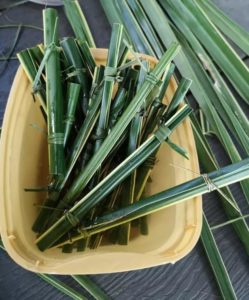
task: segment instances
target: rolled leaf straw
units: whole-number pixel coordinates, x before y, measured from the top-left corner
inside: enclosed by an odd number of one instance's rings
[[[58,31],[57,24],[58,18],[56,9],[49,8],[44,10],[43,11],[44,33],[44,38],[45,52],[48,51],[51,53],[47,56],[45,67],[46,73],[46,88],[47,104],[48,144],[49,166],[49,173],[53,176],[63,176],[65,169],[65,164],[64,149],[63,145],[64,137],[63,110],[63,102],[61,82],[60,58],[57,46],[58,46]]]
[[[144,124],[143,135],[143,141],[146,140],[155,127],[158,119],[156,117],[158,110],[162,105],[163,100],[168,86],[171,78],[174,72],[175,68],[174,64],[170,64],[168,71],[166,72],[165,73],[159,92],[152,104],[150,109],[149,110],[148,115],[146,119]]]
[[[148,19],[139,1],[133,0],[126,0],[132,12],[136,18],[139,24],[139,25],[146,34],[146,37],[148,37],[149,42],[154,51],[156,57],[161,57],[164,51],[159,39],[154,29]]]
[[[49,174],[52,176],[52,182],[58,182],[63,178],[65,171],[64,139],[63,109],[63,102],[61,80],[60,57],[58,50],[58,36],[57,23],[58,19],[56,10],[51,8],[43,10],[44,36],[45,54],[39,70],[43,71],[41,67],[45,62],[46,82],[47,115],[48,141]],[[42,228],[40,224],[44,224],[47,217],[51,212],[47,209],[42,209],[38,217],[32,227],[33,231],[40,232]],[[36,73],[36,80],[40,78]],[[51,206],[46,202],[46,205]]]
[[[136,92],[140,87],[144,80],[147,74],[146,70],[150,71],[149,70],[149,64],[147,61],[143,61],[142,64],[148,65],[148,69],[141,67],[139,71],[131,68],[128,73],[127,77],[128,85],[127,90],[128,88],[127,94],[126,101],[130,101],[135,96]],[[128,141],[127,156],[134,152],[140,141],[139,136],[140,132],[139,128],[141,127],[142,121],[142,117],[141,110],[144,110],[144,107],[142,107],[135,116],[131,122],[130,128],[128,128]],[[128,200],[128,203],[133,202],[133,186],[132,184],[135,180],[134,174],[136,173],[136,169],[131,176],[131,178],[127,178],[126,187],[125,187],[128,192],[129,197],[122,199],[122,205],[125,206],[125,204]],[[122,226],[119,230],[119,244],[128,244],[130,229],[129,224],[125,225],[126,226]],[[99,246],[102,238],[101,234],[93,237],[97,242],[93,244]],[[121,144],[115,144],[119,148],[122,143],[122,139],[120,139]],[[137,139],[137,144],[136,142]]]
[[[143,115],[146,109],[146,103],[135,116],[131,122],[129,135],[128,144],[127,154],[130,155],[136,150],[139,145],[141,141],[141,137],[143,121],[144,118]],[[127,186],[125,188],[128,192],[128,197],[123,197],[122,206],[125,206],[134,202],[136,180],[137,170],[136,169],[126,181],[125,185]],[[119,234],[118,232],[119,237],[118,242],[122,245],[127,245],[129,241],[130,235],[131,223],[127,223],[119,227]],[[138,79],[137,87],[137,91],[143,83],[145,79],[147,74],[147,70],[149,70],[148,62],[145,61],[141,63],[144,65],[144,68],[140,68]]]
[[[126,99],[127,93],[126,89],[120,87],[113,101],[110,114],[109,127],[110,130],[116,123],[124,108]]]
[[[70,82],[69,84],[68,82],[67,94],[67,98],[66,96],[67,102],[67,110],[65,120],[65,127],[64,144],[64,148],[66,144],[70,134],[72,126],[73,126],[75,119],[75,112],[79,97],[81,88],[79,84],[74,83]]]
[[[81,55],[78,47],[75,41],[72,37],[67,37],[69,38],[64,38],[60,43],[68,63],[71,68],[72,71],[68,74],[68,78],[70,78],[70,81],[73,81],[77,83],[81,84],[83,95],[82,108],[85,115],[86,115],[88,106],[89,94],[90,89],[89,84],[89,79],[88,75],[86,71],[86,67],[81,57]]]
[[[203,212],[203,222],[201,236],[201,240],[205,251],[207,255],[208,260],[213,271],[217,281],[223,299],[227,299],[236,300],[237,298],[227,271],[223,260],[216,243],[214,237],[207,220],[205,215]]]
[[[94,151],[96,153],[99,149],[102,143],[106,136],[109,122],[109,117],[112,97],[114,85],[116,80],[118,59],[120,50],[121,40],[122,36],[123,26],[115,23],[112,28],[112,32],[111,39],[108,52],[107,63],[105,68],[104,79],[104,84],[102,100],[99,118],[98,125],[96,130],[96,134],[97,138]]]
[[[147,76],[145,81],[138,92],[109,134],[103,142],[98,152],[95,153],[95,154],[82,171],[74,181],[69,189],[57,206],[58,210],[54,211],[51,217],[52,222],[57,218],[59,209],[66,209],[71,202],[72,205],[81,192],[88,183],[99,168],[101,164],[108,155],[127,127],[132,119],[135,115],[137,110],[139,110],[142,105],[147,97],[156,85],[160,84],[160,79],[165,70],[174,57],[175,57],[180,49],[178,43],[173,43],[155,67],[151,73]]]
[[[118,69],[117,68],[118,60],[122,38],[123,26],[120,24],[114,23],[112,27],[112,31],[110,43],[108,53],[107,61],[104,74],[104,85],[101,106],[99,118],[98,123],[95,134],[96,140],[94,148],[94,153],[96,153],[99,149],[108,132],[108,128],[110,111],[114,86],[117,77],[117,73]],[[100,169],[98,169],[90,184],[90,188],[94,187],[99,180],[99,175]]]

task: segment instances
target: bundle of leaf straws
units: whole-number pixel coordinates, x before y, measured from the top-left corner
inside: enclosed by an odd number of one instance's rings
[[[47,188],[47,198],[42,205],[38,217],[32,229],[40,235],[37,241],[38,247],[42,250],[63,242],[63,252],[71,252],[75,247],[80,252],[88,246],[92,248],[99,246],[103,238],[103,232],[90,237],[82,237],[81,227],[94,221],[97,217],[140,200],[150,173],[156,159],[156,154],[161,144],[166,141],[170,147],[186,157],[186,152],[169,139],[170,134],[192,111],[183,101],[191,83],[189,79],[182,79],[172,100],[168,106],[163,102],[166,91],[174,70],[172,60],[179,51],[178,44],[172,44],[156,66],[135,53],[123,37],[123,26],[114,23],[106,64],[101,65],[94,59],[87,40],[69,38],[58,39],[58,19],[56,10],[49,8],[43,11],[44,29],[44,44],[19,52],[18,57],[28,77],[32,83],[34,96],[39,99],[47,126],[50,182]],[[107,232],[106,236],[114,243],[127,244],[132,232],[131,227],[140,227],[141,233],[146,234],[148,230],[145,220],[132,223],[128,222]],[[34,187],[25,190],[31,192],[38,192],[42,189]],[[72,243],[72,238],[81,237],[77,242]]]

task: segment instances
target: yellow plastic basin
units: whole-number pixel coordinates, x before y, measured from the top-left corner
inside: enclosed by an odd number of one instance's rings
[[[195,245],[200,234],[202,219],[202,203],[200,197],[194,198],[155,213],[148,217],[149,227],[149,236],[141,235],[131,241],[128,246],[114,245],[102,246],[95,250],[89,250],[67,254],[62,253],[60,249],[52,249],[41,253],[34,243],[36,236],[31,227],[38,214],[39,209],[35,205],[44,200],[45,194],[39,193],[25,192],[24,187],[36,187],[46,185],[48,180],[47,155],[46,126],[40,111],[38,101],[34,102],[31,93],[31,85],[21,67],[17,71],[10,93],[4,119],[0,147],[0,159],[1,163],[0,174],[0,222],[1,236],[5,247],[8,253],[17,264],[31,271],[58,274],[92,274],[116,272],[140,269],[170,263],[174,263],[188,254]],[[161,147],[156,164],[152,173],[152,180],[147,186],[147,193],[152,194],[194,178],[194,174],[172,166],[174,164],[197,172],[199,171],[195,145],[191,128],[189,121],[185,121],[182,125],[177,128],[172,136],[173,141],[188,150],[190,159],[186,160],[172,150],[165,144]],[[104,64],[107,56],[107,50],[101,49],[93,49],[93,53],[98,63]],[[176,87],[175,81],[172,80],[168,89],[165,101],[170,99]],[[144,56],[153,66],[156,60],[148,56]]]

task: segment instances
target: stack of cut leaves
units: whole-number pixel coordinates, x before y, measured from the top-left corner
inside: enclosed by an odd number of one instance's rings
[[[192,115],[191,119],[195,136],[199,159],[204,171],[208,172],[219,169],[219,164],[216,160],[206,139],[207,135],[215,135],[226,152],[232,163],[238,162],[249,155],[249,122],[245,113],[249,101],[249,70],[231,46],[231,41],[239,47],[245,54],[249,55],[249,34],[229,18],[210,0],[150,0],[112,0],[108,1],[100,0],[110,23],[119,22],[124,25],[126,37],[133,45],[135,50],[155,56],[159,58],[172,42],[178,42],[181,46],[181,51],[174,61],[180,74],[193,80],[190,90],[198,106],[196,117]],[[201,238],[219,285],[222,294],[225,299],[235,299],[236,297],[206,218],[204,217],[204,224]],[[221,193],[222,204],[229,220],[226,224],[232,224],[247,253],[249,253],[249,229],[245,219],[229,188],[222,188]],[[249,181],[245,180],[240,182],[245,198],[249,204]],[[239,98],[244,101],[243,105],[246,109],[242,109],[238,102]],[[227,199],[231,200],[234,204],[228,203]]]
[[[183,101],[191,83],[187,78],[181,80],[171,102],[166,106],[163,102],[166,90],[174,70],[172,63],[180,48],[177,43],[173,43],[155,66],[136,55],[123,37],[123,26],[114,23],[105,67],[99,65],[92,55],[89,46],[93,46],[92,39],[84,24],[84,35],[77,39],[69,37],[58,40],[58,19],[56,10],[49,8],[43,11],[44,31],[44,44],[19,52],[18,57],[28,77],[32,82],[34,97],[38,98],[41,104],[41,111],[47,124],[47,132],[50,182],[47,188],[47,197],[42,205],[38,217],[33,226],[33,230],[38,233],[37,245],[42,250],[62,244],[64,252],[72,252],[74,248],[82,252],[88,245],[91,249],[99,246],[103,238],[103,232],[90,237],[84,235],[84,228],[101,216],[133,203],[139,202],[151,170],[155,162],[157,150],[164,141],[182,156],[186,157],[186,151],[169,140],[171,134],[191,112],[190,107]],[[127,244],[131,236],[132,228],[130,221],[113,230],[109,230],[105,236],[114,243]],[[147,234],[146,221],[133,223],[134,228],[140,225],[142,234]],[[79,11],[70,6],[68,11],[69,21],[72,14]],[[26,188],[27,192],[38,192],[44,188]]]

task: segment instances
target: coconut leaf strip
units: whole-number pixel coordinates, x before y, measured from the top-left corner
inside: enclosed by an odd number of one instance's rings
[[[88,276],[77,275],[73,275],[74,280],[76,281],[86,290],[97,300],[108,300],[109,298],[99,287],[99,286],[94,283]]]
[[[49,46],[44,54],[43,58],[40,64],[39,65],[34,82],[32,86],[33,92],[35,92],[40,89],[40,84],[41,78],[43,74],[44,69],[50,55],[56,50],[56,46],[53,44],[50,45],[52,46]]]
[[[113,101],[111,108],[110,114],[109,127],[110,129],[114,126],[117,121],[123,110],[125,105],[127,93],[125,88],[120,87]]]
[[[119,69],[119,71],[121,67],[125,64],[128,57],[129,52],[129,48],[125,45],[122,50],[120,56],[119,54],[118,64],[117,64]],[[124,30],[125,30],[123,27],[123,35],[125,38],[125,34]]]
[[[190,68],[194,68],[189,65],[189,71],[187,64],[186,59],[183,58],[181,65],[179,62],[177,65],[182,74],[187,77],[192,78],[196,77],[196,79],[191,87],[191,89],[199,104],[202,103],[201,106],[202,110],[207,114],[206,104],[209,99],[217,99],[214,105],[219,105],[220,101],[214,93],[210,84],[208,85],[208,78],[203,76],[200,77],[200,72],[199,70],[197,78],[193,72],[190,76]],[[243,132],[243,137],[239,134],[244,131],[248,127],[247,119],[237,104],[235,99],[231,99],[229,103],[233,108],[234,112],[240,116],[237,120],[233,117],[233,113],[231,116],[233,120],[228,120],[227,124],[228,124],[234,128],[233,123],[236,120],[237,125],[234,131],[235,133],[238,132],[237,136],[241,141],[246,148],[248,147],[246,141],[249,138]],[[169,32],[168,32],[168,36],[166,39],[165,31],[163,32],[160,24],[157,19],[161,18],[166,24],[167,20],[158,6],[154,4],[155,8],[151,9],[147,2],[143,1],[142,2],[154,25],[160,33],[161,38],[166,44],[170,42],[169,36]],[[224,102],[229,100],[232,96],[231,92],[225,87],[221,90],[219,92],[220,97],[223,97],[221,103],[224,103],[225,108],[229,114],[229,107]],[[205,85],[205,90],[202,90],[206,93],[210,93],[205,102],[199,100],[202,100],[200,92],[197,94],[196,88],[198,84],[200,90],[200,85]],[[217,85],[213,85],[213,87],[217,87],[217,91],[221,85],[222,88],[222,83],[220,80]],[[170,7],[166,5],[166,2],[162,2],[162,5],[168,8]],[[181,54],[175,59],[180,61],[181,58]],[[238,123],[240,122],[243,123],[244,130]],[[211,124],[215,123],[209,119],[208,117],[210,125]],[[185,30],[186,36],[188,36],[188,31]],[[193,38],[191,41],[191,45],[194,44]],[[225,100],[223,94],[227,95]],[[195,73],[197,70],[192,69]],[[155,14],[155,10],[157,11],[157,15]],[[169,27],[168,31],[172,30]],[[195,66],[196,69],[199,66]],[[216,70],[216,76],[218,73]],[[185,42],[184,46],[187,44]],[[221,111],[219,108],[219,112]],[[211,70],[214,71],[214,69]]]
[[[187,159],[189,159],[187,150],[180,146],[174,143],[169,139],[168,138],[167,143],[174,151],[175,151],[182,156]]]
[[[241,215],[241,216],[234,219],[232,219],[230,220],[217,225],[213,225],[211,228],[211,230],[215,230],[220,228],[224,228],[222,227],[233,224],[239,221],[244,220],[248,218],[249,218],[249,214],[245,214],[247,215]]]
[[[221,31],[238,46],[248,55],[249,55],[249,36],[248,32],[237,23],[231,19],[211,1],[209,0],[202,0],[197,2],[197,3],[203,10],[218,29]]]
[[[85,41],[78,40],[77,42],[80,49],[82,55],[89,69],[91,74],[93,75],[94,74],[94,70],[96,66],[96,64],[91,52],[91,51],[87,42]]]
[[[155,56],[156,54],[151,46],[145,37],[144,34],[139,25],[126,1],[127,0],[118,0],[120,1],[116,1],[115,5],[117,5],[119,13],[122,18],[126,22],[122,22],[125,26],[127,31],[128,31],[132,41],[134,43],[137,45],[137,49],[139,53],[143,53]],[[135,29],[136,30],[131,30],[131,28]]]
[[[142,130],[144,109],[145,111],[147,107],[142,107],[142,109],[136,114],[131,123],[129,131],[128,147],[127,152],[128,155],[132,154],[136,150],[139,145],[141,141],[141,136]],[[126,180],[125,186],[125,190],[127,190],[128,197],[123,197],[122,205],[125,206],[129,204],[134,202],[136,179],[137,174],[137,170],[134,170],[130,177]],[[131,223],[123,224],[119,229],[119,244],[125,245],[129,242]],[[136,86],[137,91],[143,83],[145,79],[148,72],[145,70],[148,69],[149,71],[149,66],[147,62],[141,62],[146,68],[140,68],[139,74]],[[135,91],[135,86],[130,88]]]
[[[100,2],[105,13],[111,25],[115,23],[117,23],[122,24],[123,22],[116,3],[116,0],[110,0],[108,1],[104,0],[100,0]],[[126,28],[124,28],[124,33],[123,31],[124,37],[124,39],[128,41],[131,45],[131,41],[128,34],[127,33]]]
[[[74,32],[77,39],[82,41],[86,40],[89,46],[95,48],[96,48],[96,46],[92,35],[86,20],[79,3],[78,0],[62,0],[66,14],[66,15],[71,26]]]
[[[45,274],[37,273],[37,277],[38,276],[51,285],[60,291],[64,294],[68,296],[73,299],[78,300],[87,300],[87,298],[82,295],[78,292],[74,290],[70,287],[62,282],[56,278],[50,275]]]
[[[202,132],[197,120],[193,114],[191,114],[190,117],[194,135],[198,154],[202,167],[205,172],[210,172],[219,169],[219,166],[205,137]],[[248,254],[249,252],[249,229],[247,224],[245,220],[242,219],[237,222],[233,223],[233,227],[239,238],[243,244]],[[225,199],[224,200],[220,194],[221,198],[223,207],[225,212],[227,216],[230,220],[242,217],[242,213],[229,204]],[[221,190],[223,194],[237,205],[235,200],[229,188],[224,186]]]
[[[37,72],[37,68],[31,58],[28,50],[23,50],[17,54],[17,58],[18,58],[21,65],[24,70],[24,71],[30,82],[33,86],[34,81],[36,77]],[[40,102],[41,105],[46,113],[47,115],[46,100],[46,94],[44,90],[43,89],[39,89],[37,92],[38,98]]]
[[[145,33],[148,41],[149,41],[150,45],[153,49],[157,57],[161,57],[164,51],[156,34],[153,28],[149,22],[148,23],[147,17],[138,1],[134,0],[126,0],[126,1],[131,9],[139,25]]]
[[[247,103],[249,103],[249,73],[248,69],[233,49],[229,45],[207,16],[202,9],[198,6],[196,1],[178,1],[166,0],[165,2],[172,6],[173,9],[180,13],[182,18],[208,51],[212,58],[223,71],[229,80],[236,90]]]
[[[227,271],[224,263],[218,248],[211,230],[207,220],[205,214],[203,214],[203,220],[201,236],[201,240],[204,248],[211,267],[212,269],[221,293],[224,300],[225,299],[232,299],[236,300],[237,298]]]
[[[174,95],[167,108],[165,113],[165,117],[167,116],[171,116],[176,110],[185,97],[191,85],[192,81],[193,80],[183,78],[180,82]]]

